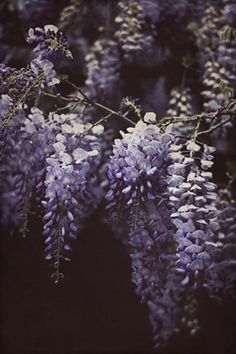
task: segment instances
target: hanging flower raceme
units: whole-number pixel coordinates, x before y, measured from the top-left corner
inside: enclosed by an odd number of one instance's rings
[[[222,68],[223,67],[228,74],[227,78],[229,82],[231,88],[234,88],[236,84],[236,40],[232,40],[232,41],[221,43],[218,48],[218,61]]]
[[[166,116],[182,117],[191,116],[193,112],[192,111],[192,107],[190,91],[188,88],[184,89],[176,88],[178,89],[173,89],[170,94],[169,106],[167,112],[166,111]],[[193,132],[193,126],[187,122],[174,122],[174,123],[171,130],[172,134],[176,136],[178,141],[181,141],[181,136],[191,136]]]
[[[120,14],[116,17],[115,21],[119,26],[118,30],[116,31],[115,35],[124,53],[126,59],[130,60],[134,57],[141,52],[146,51],[150,51],[153,41],[153,37],[151,33],[149,33],[145,27],[145,14],[144,10],[142,6],[142,2],[138,0],[126,0],[128,1],[119,2],[118,5],[120,9]]]
[[[205,70],[203,80],[204,89],[201,93],[204,99],[203,107],[205,112],[212,112],[217,111],[220,107],[225,106],[228,104],[232,94],[230,87],[229,79],[230,75],[224,67],[220,67],[220,65],[215,61],[209,60],[205,65]],[[214,124],[219,123],[223,123],[221,129],[217,130],[212,136],[213,141],[216,140],[215,143],[218,149],[222,149],[222,147],[219,143],[219,136],[221,137],[222,135],[226,136],[229,130],[232,126],[232,122],[228,121],[229,117],[227,114],[215,119]],[[210,124],[212,124],[212,121],[208,120],[206,121]],[[223,122],[227,120],[226,124]]]
[[[113,213],[113,217],[125,219],[130,228],[129,242],[132,265],[132,278],[136,288],[136,293],[141,297],[141,301],[148,304],[150,311],[150,319],[153,327],[155,341],[157,346],[167,339],[173,332],[176,325],[176,318],[178,311],[179,290],[179,278],[178,274],[170,279],[171,269],[173,269],[173,260],[176,256],[173,251],[174,244],[172,234],[172,230],[166,198],[166,172],[169,162],[169,149],[173,138],[168,134],[160,134],[159,128],[155,125],[139,121],[134,128],[129,128],[127,133],[121,132],[123,138],[116,140],[108,167],[109,190],[106,196],[108,203],[108,208]],[[145,116],[145,120],[153,119],[154,115],[150,113]],[[169,287],[170,283],[175,290],[173,295]]]
[[[54,150],[52,145],[55,139],[55,134],[56,130],[54,126],[49,123],[42,111],[35,107],[32,107],[31,111],[27,118],[25,122],[24,133],[24,139],[31,142],[31,153],[34,157],[31,164],[31,175],[34,180],[33,186],[34,190],[34,196],[40,201],[44,194],[44,180],[46,173],[46,158],[52,154]]]
[[[161,286],[160,296],[156,294],[152,299],[148,301],[149,312],[149,316],[153,331],[155,346],[158,349],[161,345],[165,345],[170,338],[172,336],[180,331],[181,327],[181,315],[183,310],[181,305],[183,300],[183,290],[180,285],[180,278],[178,274],[176,274],[175,267],[175,257],[169,260],[169,266],[166,271],[165,280]],[[159,269],[160,273],[163,269]]]
[[[202,21],[202,26],[198,34],[199,40],[199,44],[201,51],[200,55],[205,56],[203,62],[203,80],[204,90],[202,93],[204,100],[204,111],[209,112],[216,111],[219,107],[227,104],[229,97],[233,98],[233,88],[235,84],[236,76],[236,69],[235,60],[236,56],[235,52],[234,43],[223,41],[221,37],[221,32],[223,29],[225,19],[222,14],[217,11],[214,7],[208,7]]]
[[[71,26],[76,25],[78,25],[86,14],[88,10],[88,8],[85,0],[70,0],[68,6],[64,7],[61,13],[60,12],[59,24],[59,28],[64,29]]]
[[[169,108],[168,109],[166,115],[169,116],[178,116],[185,115],[187,116],[192,114],[191,99],[190,90],[188,89],[182,89],[176,88],[178,89],[173,89],[170,94]]]
[[[32,61],[26,68],[17,69],[8,67],[3,64],[0,67],[0,81],[1,85],[0,94],[1,94],[0,107],[1,159],[1,176],[2,184],[1,188],[2,200],[2,223],[5,225],[11,225],[12,229],[17,228],[21,230],[23,235],[26,233],[29,207],[33,189],[38,189],[39,185],[35,184],[36,174],[45,159],[44,153],[50,145],[47,126],[42,113],[37,108],[32,108],[31,114],[26,115],[27,105],[38,99],[42,89],[47,86],[51,87],[60,82],[56,75],[53,65],[48,59],[45,59],[41,56]],[[45,31],[49,28],[46,26]],[[42,180],[38,183],[42,184]]]
[[[24,236],[27,232],[28,215],[30,210],[30,202],[35,192],[38,197],[42,196],[42,181],[44,176],[45,162],[46,157],[52,152],[52,144],[54,137],[52,130],[48,125],[42,112],[38,109],[33,107],[28,117],[23,110],[16,114],[10,123],[6,136],[1,167],[2,189],[2,223],[11,227],[11,229],[20,229]]]
[[[204,15],[201,19],[201,26],[197,34],[198,38],[197,39],[197,43],[200,49],[203,51],[204,63],[208,60],[209,60],[211,55],[212,51],[215,51],[218,47],[220,38],[219,35],[219,31],[221,30],[222,26],[222,16],[214,6],[208,6],[205,11]]]
[[[1,166],[0,171],[1,189],[1,224],[4,226],[11,225],[11,229],[22,228],[25,220],[25,208],[31,193],[31,189],[28,184],[28,178],[31,174],[31,161],[32,155],[30,154],[31,146],[31,142],[24,139],[22,132],[24,125],[25,118],[25,113],[21,108],[10,122],[7,129],[1,129]],[[4,122],[6,115],[12,107],[12,101],[9,96],[3,95],[0,101],[1,122]]]
[[[44,222],[44,229],[43,233],[46,239],[46,259],[53,263],[54,271],[53,276],[56,283],[60,280],[62,274],[60,270],[60,264],[62,259],[68,260],[66,253],[71,249],[69,240],[76,238],[78,232],[82,227],[84,222],[88,216],[96,206],[96,196],[94,191],[96,187],[95,171],[99,163],[100,144],[99,137],[103,130],[101,126],[97,126],[93,128],[91,124],[83,124],[74,113],[69,115],[52,115],[50,123],[55,125],[55,129],[57,133],[53,145],[53,153],[46,160],[46,174],[44,182],[45,190],[44,200],[42,202],[45,209]]]
[[[196,311],[196,305],[194,296],[193,291],[185,290],[185,292],[182,292],[183,304],[184,302],[183,308],[181,312],[181,322],[180,326],[183,326],[184,330],[189,332],[190,335],[195,335],[197,332],[199,327],[198,324],[198,320],[195,315]],[[191,98],[188,88],[180,92],[177,90],[173,90],[171,94],[171,99],[169,103],[169,108],[167,112],[167,116],[179,116],[183,117],[187,115],[192,115]],[[175,142],[178,144],[186,140],[183,136],[192,136],[194,128],[192,124],[180,122],[175,122],[172,126],[171,132],[175,137]],[[171,199],[175,198],[172,194],[168,197]],[[173,150],[180,148],[177,144]],[[171,157],[173,157],[173,163],[175,160],[175,154]],[[176,270],[176,264],[175,267]]]
[[[222,31],[224,24],[224,20],[223,13],[220,13],[217,9],[211,6],[206,9],[205,14],[202,19],[202,25],[198,34],[198,43],[201,51],[200,56],[202,60],[203,76],[203,83],[204,89],[201,94],[204,100],[203,106],[205,112],[210,112],[217,111],[220,107],[225,106],[229,103],[229,99],[233,98],[233,91],[236,75],[236,67],[234,63],[234,58],[235,54],[233,49],[228,44],[224,43],[220,40],[220,31]],[[224,114],[213,123],[222,123],[222,128],[213,133],[212,137],[218,149],[222,151],[222,147],[219,143],[219,136],[226,135],[229,128],[233,125],[230,121],[224,124],[224,121],[228,120],[229,116]],[[211,124],[213,122],[209,121],[207,122]]]
[[[128,133],[121,132],[123,138],[115,140],[115,144],[112,158],[109,163],[108,170],[108,176],[110,185],[110,189],[106,197],[108,201],[108,208],[112,208],[117,205],[117,196],[121,204],[126,209],[130,209],[137,199],[141,202],[148,200],[156,200],[157,196],[155,192],[155,187],[158,190],[162,188],[161,184],[164,183],[163,175],[166,168],[166,161],[168,158],[168,152],[171,136],[167,134],[161,136],[159,130],[155,125],[148,125],[140,120],[134,128],[128,128]],[[159,184],[155,183],[157,179],[161,179]]]
[[[182,285],[193,284],[197,286],[202,280],[203,271],[208,267],[211,261],[211,257],[210,248],[215,246],[211,243],[214,233],[218,230],[219,226],[217,219],[217,210],[214,204],[217,197],[215,192],[216,186],[211,182],[212,174],[209,170],[213,164],[213,158],[212,153],[216,150],[208,145],[200,146],[193,141],[189,141],[183,145],[171,145],[173,163],[168,169],[170,175],[168,183],[170,205],[172,208],[171,218],[173,223],[176,227],[176,231],[174,237],[178,245],[177,250],[177,269],[183,276]]]
[[[212,258],[213,260],[206,271],[205,276],[205,285],[208,290],[211,297],[216,297],[221,298],[221,296],[235,298],[236,276],[236,203],[230,191],[225,189],[218,191],[218,196],[216,202],[216,206],[219,211],[219,217],[218,217],[220,228],[214,237],[216,247],[211,249]]]
[[[103,127],[99,125],[93,127],[91,123],[84,124],[77,114],[62,115],[50,114],[47,120],[38,108],[33,107],[28,117],[19,118],[17,125],[17,119],[12,120],[15,131],[8,137],[9,141],[4,150],[6,157],[1,166],[2,180],[1,196],[2,224],[20,229],[25,236],[27,230],[27,225],[31,199],[35,197],[42,202],[46,210],[44,218],[44,234],[46,238],[46,259],[53,260],[55,281],[59,281],[61,274],[59,267],[62,258],[68,258],[63,254],[70,249],[68,240],[75,238],[79,229],[81,229],[86,218],[94,209],[100,196],[96,193],[97,185],[95,174],[100,163],[100,155],[101,145],[100,136],[103,131]],[[5,107],[2,100],[2,112],[9,102],[5,101]]]
[[[116,42],[106,39],[96,41],[91,49],[90,53],[86,57],[86,62],[88,74],[86,82],[88,89],[89,96],[93,99],[97,100],[98,99],[103,102],[108,101],[115,97],[115,95],[119,89],[120,67],[119,54]]]
[[[220,106],[225,106],[228,101],[228,97],[224,93],[220,86],[223,84],[229,87],[228,75],[227,71],[219,66],[219,64],[215,61],[208,61],[205,66],[204,78],[203,79],[204,91],[202,91],[202,95],[204,99],[204,110],[207,112],[213,112],[218,110]]]
[[[97,180],[94,175],[100,164],[100,155],[101,145],[100,136],[103,131],[103,126],[81,122],[81,114],[76,113],[65,115],[49,114],[49,118],[45,119],[43,112],[34,106],[27,115],[26,98],[33,98],[39,95],[41,89],[47,86],[52,86],[59,82],[53,69],[53,64],[46,58],[59,51],[65,53],[65,42],[62,36],[54,27],[45,26],[44,30],[38,29],[30,31],[31,40],[38,44],[36,51],[40,54],[25,70],[12,69],[2,66],[1,70],[4,93],[10,91],[12,98],[3,94],[0,101],[1,137],[4,143],[1,147],[2,158],[1,171],[1,223],[21,231],[24,236],[27,231],[28,218],[32,198],[36,197],[36,201],[43,201],[46,211],[44,218],[44,234],[47,235],[46,258],[52,259],[55,270],[55,282],[59,281],[61,274],[59,267],[60,261],[64,256],[64,252],[70,248],[68,240],[75,237],[78,230],[88,215],[96,207],[96,200],[102,196],[98,193]],[[10,115],[12,119],[8,119]]]
[[[52,139],[49,127],[45,122],[42,112],[34,107],[28,117],[22,108],[27,109],[26,103],[32,103],[45,87],[51,87],[60,82],[56,75],[53,65],[49,60],[38,57],[31,62],[26,68],[16,69],[1,65],[0,71],[1,91],[1,120],[0,124],[1,140],[1,157],[2,161],[1,172],[3,181],[2,184],[2,222],[5,225],[12,225],[12,229],[19,228],[24,236],[27,231],[27,224],[30,201],[32,196],[32,191],[35,190],[38,195],[42,194],[42,178],[45,174],[45,160],[48,153],[50,153],[50,139]],[[10,96],[5,95],[7,92]]]
[[[228,79],[232,90],[236,85],[236,38],[232,34],[233,27],[236,20],[236,4],[226,4],[223,14],[223,18],[224,26],[221,30],[220,37],[221,40],[217,49],[217,60],[220,65],[227,71],[228,75]]]

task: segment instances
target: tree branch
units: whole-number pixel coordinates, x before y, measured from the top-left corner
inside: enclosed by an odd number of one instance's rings
[[[112,115],[116,116],[124,120],[130,124],[134,126],[136,123],[134,122],[124,115],[104,105],[97,102],[92,101],[79,87],[67,79],[63,80],[67,83],[77,91],[81,94],[84,99],[85,102],[93,106],[104,110]]]
[[[232,118],[230,116],[229,118],[223,121],[222,121],[208,129],[203,131],[198,132],[196,136],[200,136],[202,135],[209,134],[216,130],[222,126],[226,124],[231,121]]]
[[[165,117],[162,119],[158,125],[161,129],[167,126],[172,123],[174,124],[180,122],[190,123],[191,122],[197,121],[197,128],[195,132],[195,138],[201,135],[208,134],[206,133],[211,133],[225,124],[229,122],[232,118],[236,116],[236,111],[235,109],[231,109],[235,107],[236,103],[236,100],[232,100],[225,106],[220,107],[216,112],[208,113],[203,113],[195,115],[182,117],[181,116],[177,116]],[[213,121],[217,119],[222,117],[223,116],[229,116],[229,118],[216,124],[205,131],[199,132],[199,128],[201,121],[209,119],[209,120]]]

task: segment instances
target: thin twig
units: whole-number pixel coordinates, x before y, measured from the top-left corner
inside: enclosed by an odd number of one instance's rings
[[[222,121],[208,129],[197,133],[197,136],[208,134],[209,134],[216,130],[227,123],[231,121],[231,117],[229,117],[229,118],[223,121]]]
[[[60,94],[54,94],[44,91],[42,92],[43,94],[44,95],[52,98],[64,100],[70,102],[75,102],[75,98],[73,97],[65,97]],[[79,101],[79,98],[78,99]]]
[[[118,112],[100,103],[92,101],[80,88],[73,83],[66,79],[64,81],[67,83],[80,93],[83,97],[85,101],[93,106],[104,110],[112,114],[113,115],[118,117],[126,121],[130,124],[134,126],[135,124],[135,122],[134,122],[125,116]]]
[[[134,122],[130,119],[124,115],[122,115],[122,114],[111,109],[99,103],[95,102],[94,101],[94,106],[95,106],[104,110],[110,113],[111,113],[111,114],[123,119],[124,120],[128,122],[132,125],[135,126],[136,123]]]
[[[86,101],[91,104],[93,104],[93,102],[79,87],[67,79],[65,79],[63,80],[67,83],[82,95],[85,100]]]
[[[161,127],[171,124],[170,123],[176,124],[174,123],[183,122],[187,123],[189,122],[205,120],[210,119],[210,120],[214,120],[221,117],[221,116],[228,115],[230,116],[230,120],[236,113],[236,111],[231,109],[235,104],[235,100],[230,102],[225,106],[221,107],[215,112],[209,113],[203,113],[195,115],[182,117],[180,116],[173,116],[165,117],[160,121],[161,122],[157,125]]]

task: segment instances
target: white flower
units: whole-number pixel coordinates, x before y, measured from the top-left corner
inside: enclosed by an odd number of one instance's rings
[[[156,114],[153,112],[146,112],[143,119],[144,119],[144,122],[149,123],[155,124],[156,122]]]
[[[45,25],[44,28],[46,34],[48,31],[52,31],[56,33],[58,32],[58,28],[54,25]]]
[[[80,148],[75,149],[72,154],[74,158],[75,159],[77,164],[81,163],[84,160],[89,156],[89,153],[85,150],[79,147]]]

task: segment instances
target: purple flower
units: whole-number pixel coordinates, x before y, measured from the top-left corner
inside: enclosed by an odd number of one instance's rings
[[[119,2],[118,5],[120,9],[120,13],[118,15],[115,19],[115,21],[119,26],[118,30],[116,31],[115,35],[124,53],[125,59],[130,60],[141,53],[151,50],[153,42],[153,35],[152,30],[149,32],[145,26],[145,16],[148,15],[148,7],[144,5],[142,1],[136,0],[132,0],[128,2]],[[147,11],[145,14],[145,10]]]
[[[35,43],[37,45],[33,51],[39,54],[40,58],[48,59],[56,56],[59,54],[64,54],[67,58],[72,59],[72,55],[68,48],[68,43],[66,38],[62,32],[54,25],[45,25],[44,28],[37,27],[34,29],[30,28],[28,32],[27,42],[31,44],[31,43]]]
[[[119,89],[120,68],[119,55],[117,44],[111,40],[104,39],[102,40],[97,40],[92,47],[90,53],[86,57],[86,63],[87,67],[88,75],[86,82],[88,88],[89,96],[93,99],[97,100],[98,99],[103,102],[110,100],[116,96]]]
[[[221,296],[235,298],[236,274],[236,233],[236,204],[230,191],[225,189],[223,190],[219,190],[216,202],[216,206],[220,216],[218,217],[220,228],[214,235],[211,240],[215,242],[215,247],[210,247],[209,251],[211,255],[212,261],[205,273],[205,286],[209,291],[210,297],[215,297],[220,298]]]
[[[112,212],[111,221],[120,217],[122,222],[126,222],[129,226],[129,247],[132,264],[132,279],[136,287],[136,292],[140,297],[142,302],[147,303],[150,313],[150,320],[153,328],[156,347],[167,340],[174,332],[180,320],[181,306],[180,301],[183,289],[180,285],[181,277],[175,269],[176,256],[174,252],[175,246],[167,197],[167,169],[170,163],[169,151],[173,138],[168,134],[161,134],[156,125],[139,121],[134,128],[128,128],[128,133],[122,133],[122,139],[115,140],[112,156],[108,164],[108,182],[109,190],[106,195],[108,209]],[[151,115],[149,115],[144,119],[148,119]]]
[[[211,256],[208,251],[207,241],[211,241],[212,237],[219,227],[217,219],[217,209],[215,206],[216,195],[215,191],[216,187],[211,181],[212,174],[206,170],[212,167],[213,161],[212,153],[215,149],[206,145],[203,148],[192,140],[182,146],[188,153],[184,155],[180,150],[176,152],[176,146],[173,147],[173,152],[171,155],[173,162],[168,169],[169,175],[168,188],[170,204],[172,208],[171,218],[176,230],[174,237],[178,245],[177,250],[177,269],[183,276],[182,284],[186,286],[190,283],[194,283],[194,287],[198,285],[204,271],[209,265],[211,261]]]
[[[45,163],[46,173],[43,183],[44,189],[44,199],[42,203],[45,209],[44,224],[44,234],[46,238],[46,259],[53,263],[54,271],[53,276],[56,283],[61,279],[62,275],[60,268],[62,260],[69,260],[67,253],[71,250],[70,241],[76,238],[79,231],[82,227],[87,217],[95,208],[98,201],[96,197],[95,192],[97,182],[95,177],[95,173],[100,159],[100,135],[103,130],[98,127],[95,130],[91,129],[91,124],[84,124],[76,114],[68,115],[55,115],[50,116],[49,125],[54,131],[54,140],[52,144],[52,152],[48,156]],[[84,135],[82,140],[80,134],[86,131],[90,129],[90,133]],[[69,122],[63,125],[64,121]]]

